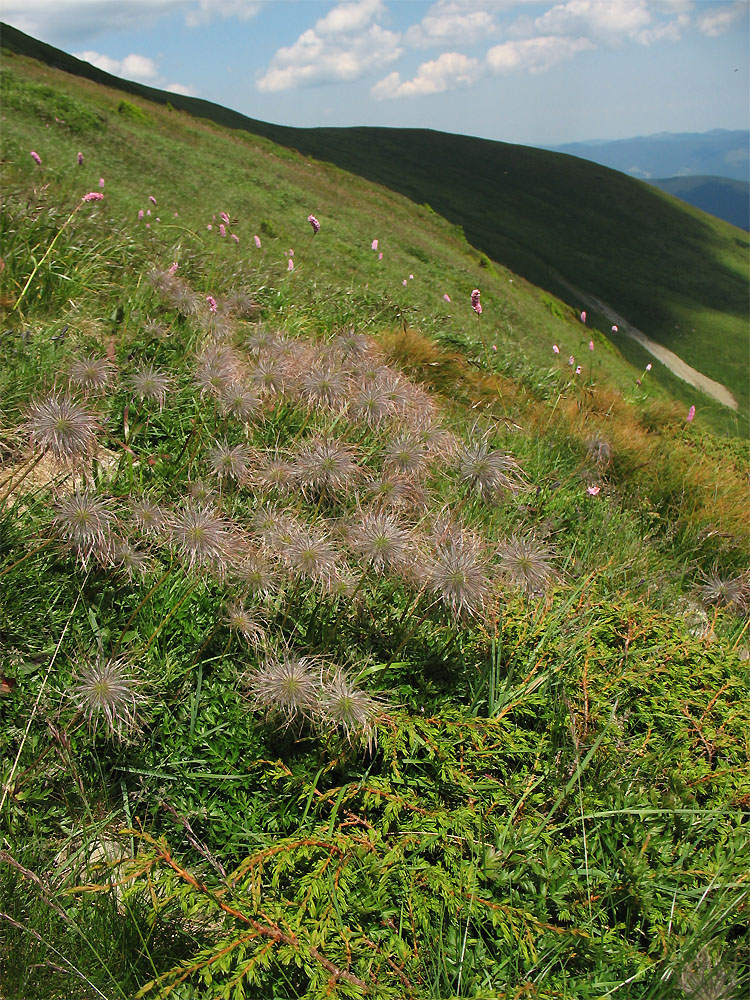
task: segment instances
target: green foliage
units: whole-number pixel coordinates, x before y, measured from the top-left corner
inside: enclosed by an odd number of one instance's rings
[[[117,113],[127,119],[140,124],[146,124],[153,120],[145,110],[131,102],[121,100],[117,105]]]
[[[5,110],[12,110],[50,125],[54,125],[78,136],[83,136],[89,133],[100,133],[106,130],[107,124],[104,116],[83,102],[51,86],[30,82],[6,67],[0,75],[0,93]]]

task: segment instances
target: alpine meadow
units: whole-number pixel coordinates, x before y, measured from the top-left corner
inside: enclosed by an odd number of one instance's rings
[[[280,130],[195,100],[117,81],[4,26],[2,58],[2,247],[0,262],[0,994],[4,1000],[244,1000],[605,1000],[731,1000],[750,987],[750,794],[747,234],[619,173],[559,154],[435,133],[384,136],[366,165],[362,130]],[[672,352],[704,377],[704,393],[658,360]],[[508,184],[492,158],[502,145]]]

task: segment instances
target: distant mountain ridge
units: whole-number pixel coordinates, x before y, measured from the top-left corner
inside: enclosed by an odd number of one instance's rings
[[[722,177],[702,176],[679,176],[648,181],[653,185],[666,192],[746,231],[750,231],[750,183]]]
[[[682,176],[702,176],[723,177],[746,182],[750,181],[750,131],[717,129],[704,133],[663,133],[610,141],[595,140],[540,147],[556,152],[577,156],[646,180]]]

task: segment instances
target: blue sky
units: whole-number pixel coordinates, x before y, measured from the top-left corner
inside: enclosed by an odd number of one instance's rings
[[[432,128],[508,141],[542,145],[597,138],[610,139],[668,131],[706,131],[713,128],[747,128],[750,114],[748,55],[750,0],[428,0],[63,0],[3,0],[2,19],[25,31],[120,76],[211,100],[261,120],[292,125],[378,125]]]

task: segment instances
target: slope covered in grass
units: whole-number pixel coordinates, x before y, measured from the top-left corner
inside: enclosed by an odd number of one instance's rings
[[[747,984],[748,728],[746,452],[741,442],[709,433],[702,403],[693,416],[561,302],[486,258],[447,220],[393,192],[276,146],[14,57],[3,65],[3,244],[0,397],[1,952],[4,998],[174,997],[377,998],[634,997],[658,1000],[698,995],[703,977],[741,992]]]
[[[356,173],[429,206],[462,229],[470,243],[492,258],[580,309],[570,284],[600,299],[652,339],[664,345],[702,373],[728,387],[740,404],[739,417],[723,412],[720,422],[745,434],[750,416],[750,369],[748,358],[747,234],[658,191],[643,182],[585,160],[533,148],[425,130],[364,128],[336,129],[296,129],[260,122],[209,102],[122,81],[8,27],[2,44],[74,73],[177,107],[235,129],[244,129]],[[660,366],[658,377],[675,388],[675,381]],[[608,335],[611,324],[600,318],[600,329]]]

